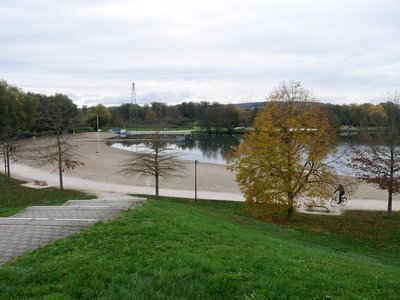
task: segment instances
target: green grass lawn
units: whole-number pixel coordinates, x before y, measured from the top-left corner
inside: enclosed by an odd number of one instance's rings
[[[350,213],[340,217],[312,216],[296,215],[293,223],[276,225],[255,220],[243,214],[240,203],[209,201],[196,203],[169,199],[157,200],[150,199],[146,205],[124,213],[119,219],[109,222],[98,223],[80,233],[55,242],[0,267],[0,299],[11,299],[399,299],[400,267],[400,216],[397,212],[391,221],[375,213]]]
[[[4,217],[12,215],[30,205],[62,205],[65,201],[75,199],[91,199],[96,198],[92,195],[88,195],[81,192],[69,190],[60,191],[56,188],[34,189],[20,186],[25,182],[13,179],[9,179],[1,173],[0,176],[0,217]]]

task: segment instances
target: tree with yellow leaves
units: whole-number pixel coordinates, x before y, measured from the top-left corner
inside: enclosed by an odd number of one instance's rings
[[[228,160],[228,167],[237,172],[237,180],[246,199],[245,205],[257,217],[265,217],[272,208],[286,209],[289,221],[292,219],[294,208],[304,199],[311,199],[315,202],[322,202],[332,197],[332,184],[337,181],[332,167],[324,160],[330,152],[334,150],[336,138],[327,116],[318,103],[315,103],[311,92],[301,87],[299,82],[282,83],[269,97],[265,106],[253,123],[254,130],[245,139]]]

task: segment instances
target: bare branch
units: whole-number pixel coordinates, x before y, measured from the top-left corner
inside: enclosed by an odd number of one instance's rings
[[[155,176],[155,188],[156,196],[159,196],[159,177],[179,177],[184,175],[184,164],[178,160],[180,158],[181,154],[169,148],[167,144],[162,141],[159,130],[156,130],[153,139],[148,145],[149,149],[139,153],[132,154],[132,159],[121,167],[121,172],[130,176],[137,174],[140,176]]]

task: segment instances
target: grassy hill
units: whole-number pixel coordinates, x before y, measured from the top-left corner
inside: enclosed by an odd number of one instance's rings
[[[98,223],[80,233],[54,243],[0,267],[0,298],[15,299],[398,299],[400,276],[400,215],[396,213],[390,221],[379,213],[353,212],[340,217],[310,216],[296,215],[293,223],[280,225],[270,224],[255,220],[243,214],[239,203],[206,201],[196,203],[170,199],[150,200],[145,206],[126,212],[116,221]]]

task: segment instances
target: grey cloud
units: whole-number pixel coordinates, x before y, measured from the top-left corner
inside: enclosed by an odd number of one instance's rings
[[[380,1],[375,0],[335,1],[294,0],[272,1],[253,0],[245,1],[184,1],[174,0],[166,2],[153,0],[127,1],[19,1],[2,1],[0,8],[0,63],[1,77],[22,87],[49,93],[59,91],[73,94],[78,103],[116,103],[124,100],[123,91],[133,81],[138,82],[146,101],[174,102],[183,99],[198,99],[236,101],[259,101],[267,95],[269,90],[283,80],[301,80],[323,98],[342,99],[366,101],[380,95],[382,91],[395,89],[398,84],[400,40],[398,36],[400,2],[394,0]]]

